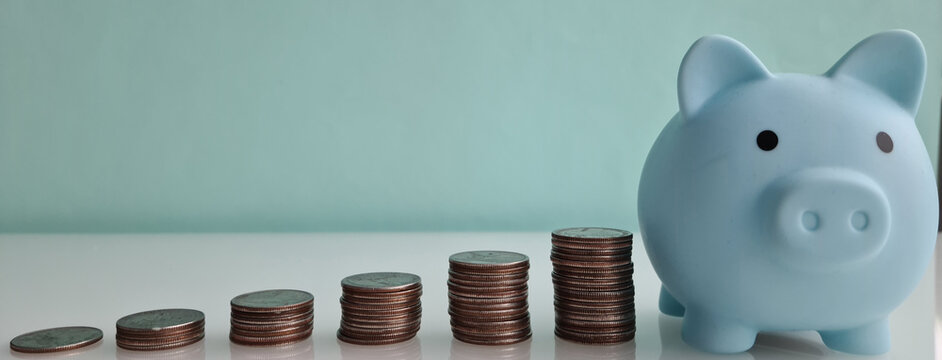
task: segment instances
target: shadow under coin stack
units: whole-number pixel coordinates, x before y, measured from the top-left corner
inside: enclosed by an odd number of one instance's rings
[[[162,309],[136,313],[123,317],[116,322],[116,342],[119,347],[127,350],[148,351],[164,350],[181,347],[195,343],[204,338],[205,315],[200,311],[188,309]]]
[[[449,309],[452,331],[455,339],[468,343],[484,345],[502,345],[518,343],[531,338],[530,320],[527,301],[529,260],[527,256],[519,253],[499,251],[470,251],[454,254],[449,259]]]
[[[553,264],[552,280],[554,285],[556,319],[555,334],[561,338],[580,343],[595,344],[612,344],[633,340],[635,333],[635,318],[633,274],[633,264],[631,260],[632,234],[622,230],[603,228],[571,228],[553,231],[551,260]]]
[[[235,297],[231,300],[230,339],[234,343],[251,346],[269,346],[289,344],[306,339],[311,336],[313,329],[313,295],[305,291],[285,289],[276,289],[247,293]]]
[[[339,340],[349,343],[363,345],[378,345],[398,343],[414,338],[420,327],[421,313],[421,303],[420,299],[422,292],[421,278],[413,274],[393,272],[378,272],[353,275],[345,278],[341,282],[343,294],[340,300],[342,315],[340,328],[336,334]]]

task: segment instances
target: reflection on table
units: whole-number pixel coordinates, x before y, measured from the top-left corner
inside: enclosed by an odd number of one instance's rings
[[[115,356],[117,360],[205,360],[205,350],[204,346],[205,340],[179,348],[156,351],[135,351],[117,348]]]
[[[313,340],[309,338],[303,341],[277,346],[254,347],[241,345],[229,342],[230,356],[231,360],[251,360],[264,359],[287,360],[299,360],[303,359],[308,360],[314,358],[313,345]]]
[[[340,347],[340,352],[342,360],[417,360],[422,359],[421,344],[417,336],[404,342],[386,345],[360,345],[352,344],[337,340],[337,343]]]
[[[450,352],[449,360],[473,360],[482,359],[521,360],[530,360],[530,354],[531,340],[527,340],[516,344],[491,346],[470,344],[452,338]]]
[[[555,360],[634,360],[636,357],[636,346],[635,341],[631,341],[619,344],[605,345],[594,345],[582,344],[555,337]]]
[[[835,359],[860,360],[861,356],[837,352],[830,349],[825,346],[816,332],[811,331],[777,332],[760,333],[757,337],[755,346],[745,353],[717,355],[703,352],[693,348],[682,341],[681,334],[682,318],[668,316],[661,314],[658,321],[661,343],[661,360],[673,360],[677,359],[692,360],[708,359],[713,360],[717,359],[750,360]],[[866,356],[866,360],[888,359],[887,354],[878,356]]]

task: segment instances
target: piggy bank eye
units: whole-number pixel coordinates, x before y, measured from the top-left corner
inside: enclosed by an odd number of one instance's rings
[[[765,151],[770,151],[777,147],[778,141],[778,137],[776,133],[770,130],[764,130],[757,135],[756,142],[759,148]]]
[[[876,139],[877,144],[880,150],[886,153],[890,153],[893,149],[894,145],[891,137],[885,132],[882,131],[877,134]]]

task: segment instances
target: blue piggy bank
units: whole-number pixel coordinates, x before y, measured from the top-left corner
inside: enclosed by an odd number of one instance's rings
[[[925,78],[926,64],[924,48],[917,37],[906,30],[878,33],[858,43],[824,75],[772,74],[743,44],[725,36],[707,36],[694,43],[683,59],[678,76],[679,111],[660,133],[646,160],[638,189],[640,231],[649,257],[662,283],[659,306],[664,314],[682,316],[682,339],[694,348],[716,353],[742,352],[752,347],[758,331],[816,330],[829,348],[849,353],[876,354],[890,350],[888,315],[912,292],[928,267],[935,242],[938,218],[938,200],[931,162],[914,122]]]

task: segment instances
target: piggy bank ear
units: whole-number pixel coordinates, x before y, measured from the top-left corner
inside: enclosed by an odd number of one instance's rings
[[[745,82],[770,77],[771,75],[765,67],[748,48],[734,39],[720,35],[711,35],[701,38],[693,44],[684,57],[680,67],[678,78],[678,95],[680,111],[686,119],[694,118],[697,112],[716,94],[730,87]]]
[[[915,117],[920,102],[926,75],[926,56],[922,43],[916,35],[906,30],[893,30],[873,35],[861,41],[844,55],[825,75],[834,78],[846,76],[857,79],[886,94]]]

